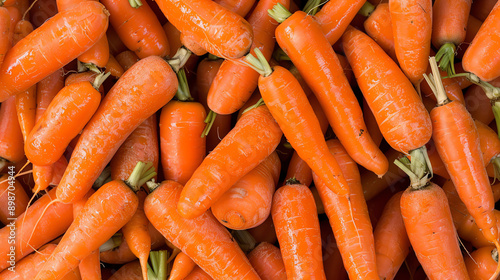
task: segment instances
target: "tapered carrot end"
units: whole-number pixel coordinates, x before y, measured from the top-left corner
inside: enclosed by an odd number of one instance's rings
[[[177,211],[180,215],[181,216],[186,219],[192,219],[197,217],[201,215],[203,213],[197,213],[198,211],[193,204],[190,203],[182,199],[182,196],[178,203],[177,210]]]
[[[146,256],[141,256],[139,260],[140,261],[141,269],[143,277],[143,279],[148,279],[148,264],[149,252],[146,252],[148,253],[144,255]]]

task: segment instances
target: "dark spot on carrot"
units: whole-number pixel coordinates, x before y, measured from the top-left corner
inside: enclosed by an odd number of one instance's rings
[[[360,132],[358,136],[361,136],[364,132],[364,130],[362,129],[360,129]]]
[[[221,220],[222,222],[227,223],[229,222],[225,220]]]

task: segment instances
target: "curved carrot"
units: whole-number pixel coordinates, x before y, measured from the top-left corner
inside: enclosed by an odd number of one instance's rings
[[[3,270],[0,274],[0,280],[26,280],[35,278],[37,272],[41,269],[56,247],[56,244],[48,244],[40,249],[40,250],[25,257],[15,264],[15,270],[11,270],[7,269]]]
[[[103,5],[93,1],[88,1],[80,4],[72,10],[62,12],[53,17],[42,26],[36,29],[12,48],[5,57],[5,59],[0,69],[0,102],[17,93],[26,90],[31,86],[63,66],[81,54],[92,46],[97,40],[103,36],[108,25],[108,17],[105,9]],[[46,61],[45,67],[35,67],[36,61]],[[54,33],[53,30],[60,30],[60,32]]]
[[[366,127],[359,104],[346,78],[337,56],[323,35],[320,26],[314,19],[303,12],[297,11],[280,24],[276,30],[276,41],[290,58],[317,97],[336,135],[354,160],[366,168],[381,176],[387,171],[388,167],[387,159],[373,141]]]
[[[173,97],[178,85],[176,77],[169,64],[159,57],[153,56],[141,60],[126,72],[117,82],[102,101],[99,108],[87,125],[82,133],[58,188],[57,196],[60,201],[68,203],[77,199],[85,194],[118,149],[132,131],[141,123],[169,101]]]
[[[82,130],[93,115],[97,109],[101,100],[101,95],[91,83],[87,82],[82,82],[69,85],[63,88],[54,98],[47,109],[36,123],[28,137],[25,147],[25,151],[26,155],[31,162],[36,165],[50,165],[56,162],[63,154],[70,141]]]
[[[379,275],[382,279],[391,280],[393,279],[403,263],[410,250],[410,242],[408,238],[401,213],[400,201],[403,192],[398,192],[386,203],[381,217],[380,218],[374,231],[375,248],[376,256],[377,268]]]
[[[494,273],[496,268],[498,264],[498,252],[496,248],[492,246],[488,246],[479,248],[466,257],[465,262],[469,275],[470,279],[484,280],[488,279]]]
[[[390,17],[389,4],[385,3],[382,3],[377,5],[375,9],[365,21],[364,24],[365,31],[386,53],[395,61],[397,61],[397,58],[395,50],[395,46],[392,27],[392,22],[390,21]]]
[[[146,198],[144,208],[146,215],[155,228],[156,228],[174,245],[180,249],[209,274],[216,279],[260,279],[237,244],[226,229],[208,213],[204,213],[196,218],[190,219],[186,219],[179,215],[176,206],[181,196],[182,186],[174,181],[165,181]],[[217,252],[218,258],[223,260],[222,262],[214,261],[213,256],[213,252]]]
[[[127,50],[120,53],[115,57],[120,65],[123,67],[124,71],[126,71],[132,67],[133,65],[139,61],[139,57],[133,52],[129,50]]]
[[[484,22],[465,53],[462,61],[463,69],[476,75],[482,80],[488,82],[500,76],[500,58],[490,55],[497,51],[500,46],[500,42],[497,38],[500,34],[500,4],[497,3]]]
[[[16,163],[24,158],[24,153],[23,144],[24,144],[22,132],[19,123],[16,111],[16,97],[11,97],[2,103],[0,110],[0,171],[6,162]]]
[[[28,204],[29,198],[23,188],[21,184],[17,179],[13,178],[9,178],[9,174],[0,175],[0,220],[4,225],[8,225],[11,221],[21,215],[25,210]]]
[[[250,262],[262,280],[287,280],[285,268],[280,249],[271,244],[266,242],[262,242],[256,247],[248,254],[248,258]]]
[[[398,60],[402,70],[415,86],[423,79],[423,75],[426,71],[428,67],[428,57],[430,52],[432,25],[432,0],[390,0],[389,3],[395,45],[395,49]]]
[[[182,33],[188,33],[195,38],[197,43],[204,49],[213,54],[219,57],[232,59],[241,57],[249,52],[253,39],[253,34],[251,26],[239,15],[224,8],[218,4],[209,0],[199,0],[188,2],[180,2],[172,0],[162,0],[156,2],[169,21]]]
[[[287,279],[326,279],[322,265],[321,242],[319,223],[316,212],[316,208],[313,196],[310,190],[304,185],[291,183],[291,185],[286,185],[277,190],[274,196],[272,206],[272,214],[273,220],[276,226],[276,231],[286,272]]]
[[[256,167],[245,175],[218,199],[211,207],[212,212],[217,219],[226,227],[237,230],[242,230],[255,227],[264,222],[270,214],[273,194],[278,180],[281,168],[281,163],[277,154],[273,152]]]
[[[196,265],[191,259],[191,258],[182,252],[180,252],[176,257],[175,259],[170,273],[169,280],[179,280],[183,279],[188,275],[190,274],[192,270],[196,267]]]
[[[10,45],[8,38],[9,31],[11,27],[10,24],[10,16],[9,12],[6,8],[2,7],[0,7],[0,38],[2,38],[2,40],[0,40],[0,67],[2,64],[4,59],[8,49],[9,49]]]
[[[183,188],[182,194],[178,204],[178,210],[182,217],[193,218],[199,216],[209,208],[226,191],[247,173],[254,168],[275,150],[281,139],[282,133],[278,125],[268,110],[265,106],[260,106],[245,113],[228,135],[220,143],[203,161]]]
[[[383,136],[393,149],[405,153],[423,146],[430,140],[432,133],[431,122],[429,116],[421,100],[409,81],[394,62],[373,40],[363,33],[353,28],[348,28],[342,39],[344,50],[356,77],[361,90],[376,119]]]
[[[114,77],[118,78],[122,76],[125,70],[123,68],[113,55],[110,54],[109,57],[107,64],[105,66],[105,72],[108,73],[108,72]]]
[[[35,125],[36,115],[36,85],[31,87],[27,90],[16,95],[16,110],[20,127],[23,137],[24,144],[27,142],[27,138],[29,134]]]
[[[73,216],[72,205],[55,202],[55,198],[56,189],[53,189],[39,199],[32,205],[11,224],[16,227],[15,245],[15,260],[19,260],[50,241],[64,233],[73,221]],[[6,241],[0,248],[0,271],[10,266],[8,254],[10,251],[10,245]],[[5,227],[0,230],[0,240],[7,240],[10,233],[10,227]]]
[[[110,12],[110,22],[123,43],[131,50],[135,52],[139,58],[144,58],[152,55],[159,56],[165,56],[170,53],[170,49],[168,39],[159,21],[153,11],[149,6],[146,1],[142,1],[142,6],[134,8],[127,1],[107,0],[101,1]]]
[[[138,198],[126,183],[123,181],[114,180],[104,185],[92,195],[66,232],[42,270],[38,272],[35,280],[41,280],[58,279],[77,267],[81,260],[97,249],[124,225],[130,220],[138,206]]]
[[[319,176],[319,174],[313,173],[313,178],[333,230],[335,238],[344,262],[344,266],[348,273],[351,279],[378,279],[374,242],[373,231],[362,190],[360,177],[356,165],[339,142],[335,140],[329,140],[327,143],[329,148],[329,152],[333,155],[339,164],[343,175],[348,182],[350,193],[349,197],[340,196],[328,189],[325,183]]]
[[[244,65],[240,61],[246,59],[241,57],[239,61],[235,61],[227,60],[223,62],[213,81],[208,94],[208,105],[215,113],[224,115],[233,113],[240,109],[250,97],[256,88],[259,74],[249,67]],[[259,1],[257,5],[248,18],[248,22],[252,27],[254,35],[253,43],[250,49],[259,48],[268,61],[271,57],[275,43],[275,30],[278,24],[272,19],[268,18],[267,11],[273,8],[278,2],[288,9],[290,0],[268,0],[266,1]]]

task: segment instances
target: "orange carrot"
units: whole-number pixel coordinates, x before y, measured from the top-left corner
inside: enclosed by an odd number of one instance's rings
[[[41,269],[56,247],[56,244],[48,244],[40,249],[40,250],[25,257],[15,264],[15,270],[11,270],[7,269],[2,271],[0,274],[0,280],[29,280],[35,277],[37,272]]]
[[[202,269],[198,266],[194,268],[189,275],[184,278],[184,280],[212,280],[214,279]]]
[[[250,262],[262,280],[285,280],[287,279],[284,265],[280,250],[272,244],[266,242],[262,242],[256,247],[248,254],[248,258]]]
[[[371,13],[364,23],[365,32],[395,61],[397,61],[397,58],[395,50],[395,46],[392,27],[392,23],[390,20],[390,16],[389,5],[386,3],[382,3],[377,5],[375,9]]]
[[[133,261],[135,262],[130,262],[120,267],[120,269],[113,274],[109,279],[110,280],[143,280],[140,263],[137,261]]]
[[[255,2],[255,0],[239,0],[235,1],[225,0],[217,0],[213,1],[220,5],[229,10],[230,10],[243,17],[245,17],[248,13],[253,7]]]
[[[170,273],[169,280],[179,280],[183,279],[188,275],[190,274],[192,270],[196,267],[196,265],[191,259],[191,258],[182,252],[180,252],[176,257],[172,267],[172,269]]]
[[[126,51],[119,53],[116,57],[116,58],[119,63],[123,68],[126,71],[139,61],[139,57],[133,52],[129,50],[126,50]]]
[[[174,245],[180,249],[212,277],[218,279],[260,279],[251,266],[248,260],[229,233],[213,216],[208,213],[204,213],[196,218],[190,219],[183,218],[179,213],[176,206],[181,196],[182,186],[174,181],[164,181],[146,198],[144,208],[146,215],[155,228],[156,228]],[[214,261],[213,256],[213,252],[217,252],[218,258],[223,260],[223,262]]]
[[[465,263],[469,274],[470,279],[487,280],[494,273],[496,268],[498,264],[498,253],[497,249],[492,246],[488,246],[479,248],[473,252],[465,259]]]
[[[260,225],[254,228],[246,230],[253,236],[254,240],[255,238],[256,243],[265,242],[273,244],[277,241],[277,238],[271,214],[270,216]]]
[[[16,95],[16,110],[20,127],[23,137],[24,144],[25,143],[29,134],[33,128],[35,124],[36,114],[36,86],[32,86],[27,90]]]
[[[9,31],[12,27],[10,25],[10,15],[7,9],[3,7],[0,7],[0,38],[3,40],[0,40],[0,66],[1,66],[5,57],[5,55],[10,46],[8,38]]]
[[[117,78],[121,77],[123,74],[125,70],[123,68],[119,63],[114,56],[110,54],[109,57],[108,61],[105,67],[105,72],[108,73],[108,72],[112,74],[111,75]]]
[[[334,235],[331,227],[328,220],[321,220],[320,223],[322,241],[323,255],[323,265],[325,270],[325,274],[328,280],[329,279],[347,280],[348,278],[347,272],[344,268],[343,261],[340,252],[336,243]]]
[[[306,186],[310,186],[313,180],[312,175],[312,171],[311,169],[304,160],[303,161],[295,150],[289,162],[287,173],[285,177],[285,181],[289,179],[294,178]]]
[[[7,163],[7,162],[16,163],[24,158],[24,154],[23,143],[24,145],[23,136],[20,127],[16,111],[16,97],[11,97],[3,102],[0,108],[0,172]]]
[[[14,173],[12,169],[8,169],[8,173],[6,173],[0,177],[0,220],[4,225],[8,225],[12,221],[23,213],[28,205],[29,198],[19,181],[13,177]]]

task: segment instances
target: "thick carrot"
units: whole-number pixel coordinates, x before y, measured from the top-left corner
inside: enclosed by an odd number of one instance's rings
[[[103,36],[108,25],[108,17],[103,5],[93,1],[88,1],[80,4],[72,10],[62,12],[53,17],[22,40],[8,52],[0,69],[0,102],[17,93],[26,90],[31,86],[62,67],[91,47],[97,40]],[[45,62],[45,67],[39,67],[39,62]]]
[[[182,33],[186,33],[192,36],[201,47],[211,53],[219,57],[232,59],[241,57],[249,52],[253,39],[253,33],[250,24],[237,14],[226,9],[216,3],[209,0],[197,0],[189,2],[180,2],[172,0],[162,0],[156,2],[169,21]]]
[[[322,265],[321,238],[318,218],[316,212],[316,207],[312,193],[307,187],[298,183],[291,183],[290,185],[286,185],[277,190],[274,196],[272,206],[272,213],[273,221],[276,226],[276,231],[285,268],[287,279],[326,279]]]
[[[487,280],[494,273],[496,268],[498,264],[498,252],[496,248],[492,246],[487,246],[479,248],[466,257],[465,262],[469,275],[470,279],[483,280]]]
[[[329,140],[327,143],[329,148],[329,152],[333,155],[339,164],[343,175],[346,179],[349,185],[350,193],[349,197],[337,195],[326,187],[327,186],[317,173],[313,173],[313,178],[332,228],[346,269],[351,279],[378,279],[375,254],[373,231],[362,190],[359,172],[355,163],[349,156],[339,142],[335,140]]]
[[[161,185],[152,192],[146,199],[144,209],[147,216],[151,223],[174,245],[180,249],[194,261],[198,265],[215,279],[260,279],[251,266],[248,260],[229,233],[215,218],[208,213],[204,213],[196,218],[192,219],[185,219],[179,213],[176,206],[181,196],[182,186],[174,181],[164,181]],[[221,259],[221,262],[214,259],[214,252],[217,252],[217,259]]]
[[[213,81],[208,94],[208,105],[216,114],[230,114],[235,112],[241,108],[250,97],[256,88],[259,74],[249,67],[239,62],[246,58],[241,58],[240,61],[234,61],[228,60],[223,62]],[[251,49],[259,48],[268,61],[271,57],[275,43],[275,30],[278,24],[272,19],[268,18],[267,11],[279,3],[288,9],[290,2],[289,0],[269,0],[265,1],[259,1],[256,7],[248,18],[248,22],[252,27],[254,35],[254,40]]]
[[[388,201],[374,231],[375,248],[376,256],[377,268],[379,275],[382,279],[391,280],[394,278],[407,256],[410,250],[410,242],[408,238],[401,213],[400,201],[403,192],[398,192]]]
[[[48,244],[40,249],[40,250],[25,257],[23,259],[16,263],[14,270],[4,269],[0,274],[0,280],[30,280],[35,277],[37,272],[41,269],[56,247],[56,244]]]
[[[2,106],[0,108],[0,171],[8,163],[6,162],[16,163],[24,158],[23,143],[24,145],[23,136],[20,127],[16,111],[16,97],[9,97],[6,101],[2,102]]]
[[[465,53],[462,62],[464,69],[465,70],[478,76],[482,80],[488,82],[500,76],[500,59],[495,54],[498,50],[500,46],[500,40],[497,39],[500,34],[500,3],[497,3],[484,22]]]
[[[395,61],[397,61],[397,58],[395,50],[395,46],[392,27],[392,23],[390,20],[390,16],[389,5],[386,3],[382,3],[377,5],[375,9],[365,21],[364,26],[365,32]]]
[[[373,141],[366,127],[359,104],[344,74],[337,56],[323,34],[320,26],[314,19],[303,12],[297,11],[280,24],[276,31],[276,41],[290,58],[318,99],[335,133],[352,158],[361,165],[380,176],[387,172],[388,166],[387,159]]]
[[[256,247],[248,254],[248,258],[250,262],[262,280],[287,280],[283,259],[281,254],[280,249],[271,244],[266,242],[262,242]]]
[[[36,165],[50,165],[56,162],[63,154],[70,141],[83,129],[96,111],[101,101],[101,95],[96,89],[100,85],[93,85],[88,82],[81,82],[69,85],[63,88],[54,98],[47,109],[36,123],[28,137],[25,147],[25,151],[26,155],[31,162]]]
[[[169,280],[180,280],[185,278],[196,266],[196,265],[185,253],[181,252],[176,256],[170,273]]]
[[[113,180],[100,188],[90,197],[85,205],[66,232],[42,270],[37,275],[35,280],[41,280],[58,279],[77,267],[81,260],[98,248],[131,219],[138,206],[138,198],[127,184],[123,181]]]
[[[107,0],[103,0],[102,2],[110,12],[110,22],[114,29],[117,33],[121,40],[128,48],[136,53],[140,59],[153,55],[158,56],[165,56],[170,53],[170,49],[167,37],[159,21],[153,11],[149,6],[146,1],[142,1],[142,6],[134,8],[127,1]]]
[[[124,74],[108,93],[101,103],[99,108],[85,128],[82,133],[58,188],[57,196],[60,201],[67,203],[76,200],[84,195],[121,145],[137,126],[159,109],[173,97],[178,85],[176,77],[169,64],[159,57],[151,56],[138,62]]]
[[[281,168],[281,163],[279,157],[276,152],[273,152],[263,161],[239,180],[214,203],[211,208],[213,214],[224,226],[236,230],[243,230],[255,227],[263,223],[270,214],[273,194],[278,180]]]
[[[0,40],[0,67],[2,64],[8,49],[10,48],[10,44],[8,38],[9,31],[11,27],[10,24],[10,15],[7,9],[3,7],[0,7],[0,38],[3,40]]]
[[[247,173],[254,168],[275,150],[281,139],[282,133],[278,125],[267,108],[264,106],[260,106],[245,113],[232,130],[211,153],[207,156],[196,170],[183,189],[181,197],[178,204],[178,210],[181,216],[188,218],[193,218],[198,216],[205,212],[226,191]]]
[[[16,179],[11,175],[14,173],[8,169],[11,174],[6,173],[0,177],[0,221],[5,225],[7,225],[13,220],[22,214],[25,210],[28,204],[29,198],[23,188],[22,184]]]
[[[0,247],[1,256],[0,259],[0,271],[10,266],[9,261],[15,261],[21,259],[35,250],[64,233],[73,221],[73,216],[72,205],[55,202],[55,197],[56,189],[53,189],[47,194],[43,196],[30,206],[26,212],[19,216],[15,222],[11,222],[8,226],[1,229],[0,234],[1,240],[8,240],[11,229],[15,229],[15,256],[12,260],[8,255],[11,245],[6,242]]]
[[[367,35],[353,28],[348,28],[342,39],[344,50],[352,68],[362,92],[376,119],[383,136],[393,149],[405,153],[423,146],[430,140],[432,133],[431,120],[417,93],[393,60]]]
[[[63,74],[64,70],[60,68],[40,81],[37,85],[36,89],[37,91],[36,95],[37,101],[36,112],[36,116],[35,121],[38,121],[49,106],[52,101],[59,91],[64,87],[65,83]]]
[[[430,52],[432,25],[432,0],[389,0],[389,10],[390,10],[396,54],[401,68],[415,86],[423,79],[423,75],[426,71],[428,66],[428,57]]]

